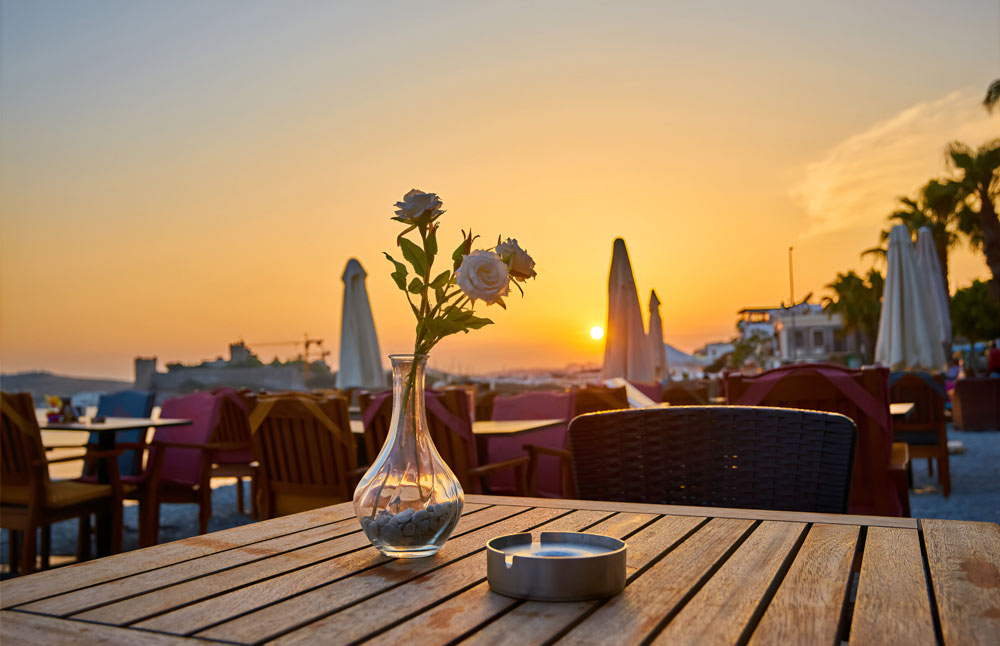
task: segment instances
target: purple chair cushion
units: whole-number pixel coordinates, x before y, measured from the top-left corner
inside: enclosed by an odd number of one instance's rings
[[[155,446],[156,441],[198,444],[207,444],[219,419],[221,398],[209,393],[195,393],[169,399],[162,404],[160,418],[185,418],[193,420],[190,426],[165,427],[157,428],[154,435],[154,447],[150,451],[150,465],[157,451],[164,450],[161,478],[164,482],[177,485],[192,486],[199,484],[204,467],[205,453],[197,449],[171,448],[162,449]]]
[[[572,395],[568,392],[530,392],[511,396],[497,396],[494,401],[493,420],[567,419],[567,423],[556,427],[505,438],[491,438],[488,443],[488,456],[491,463],[521,457],[527,454],[522,447],[529,444],[559,449],[565,448],[568,422],[572,414]],[[549,497],[562,497],[561,465],[559,460],[551,456],[540,456],[537,479],[539,494]],[[491,474],[489,479],[491,493],[511,493],[515,490],[513,472],[507,470]]]

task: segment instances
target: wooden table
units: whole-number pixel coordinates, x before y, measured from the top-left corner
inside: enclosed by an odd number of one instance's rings
[[[844,639],[853,644],[996,644],[1000,631],[1000,527],[984,523],[478,496],[468,496],[463,518],[450,540],[436,556],[412,561],[383,558],[365,539],[349,503],[245,526],[0,583],[0,638],[5,646],[33,643],[85,644],[343,644],[369,641],[373,644],[540,644],[554,638],[559,644],[717,643],[782,644],[832,644]],[[523,602],[491,593],[486,582],[485,542],[494,536],[529,530],[587,530],[626,539],[628,547],[628,585],[622,594],[601,602],[549,603]]]
[[[915,402],[898,402],[894,403],[890,403],[890,412],[891,416],[905,417],[912,413],[915,406]]]
[[[192,425],[192,419],[175,419],[120,417],[108,417],[100,422],[91,421],[77,422],[54,422],[41,424],[40,429],[46,431],[86,432],[98,434],[98,450],[113,450],[116,445],[117,432],[146,429],[150,427],[166,427]],[[98,556],[108,556],[111,552],[111,541],[112,521],[109,513],[96,514],[96,551]],[[98,483],[106,484],[111,481],[105,460],[97,460],[96,474]]]

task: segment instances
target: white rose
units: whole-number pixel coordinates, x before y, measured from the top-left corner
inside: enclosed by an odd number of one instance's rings
[[[506,296],[509,291],[509,281],[508,268],[499,255],[492,251],[476,250],[464,256],[461,264],[455,274],[456,283],[465,295],[474,301],[478,299],[489,305],[501,301],[501,297]]]
[[[518,245],[517,240],[508,238],[507,240],[496,246],[496,253],[500,255],[508,264],[511,274],[517,279],[522,281],[536,276],[534,269],[535,263],[531,256]]]
[[[413,189],[406,193],[402,201],[396,203],[397,210],[395,212],[398,217],[404,220],[411,221],[415,221],[428,213],[433,217],[439,215],[444,212],[440,208],[443,204],[437,194],[431,193],[425,193],[417,189]]]

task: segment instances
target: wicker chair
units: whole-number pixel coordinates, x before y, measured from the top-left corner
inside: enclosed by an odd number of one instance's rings
[[[573,471],[579,498],[595,500],[812,512],[843,513],[847,504],[854,448],[855,424],[844,415],[762,407],[712,406],[693,406],[621,411],[587,415],[572,420],[569,429]]]

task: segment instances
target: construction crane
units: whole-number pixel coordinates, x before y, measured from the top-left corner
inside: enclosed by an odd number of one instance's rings
[[[302,347],[303,352],[300,356],[303,361],[303,377],[306,382],[310,376],[310,349],[314,344],[318,353],[318,360],[324,360],[331,352],[324,349],[323,340],[310,338],[308,334],[304,332],[304,340],[298,341],[264,342],[247,344],[251,347],[292,345]]]

